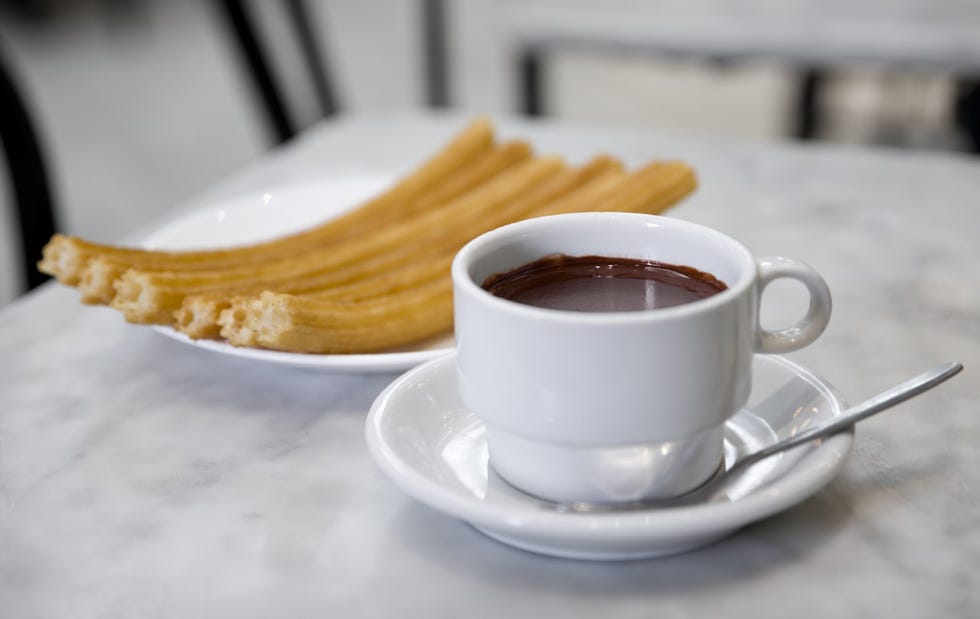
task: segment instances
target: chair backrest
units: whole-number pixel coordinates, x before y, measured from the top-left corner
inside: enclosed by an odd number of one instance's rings
[[[299,125],[287,99],[283,77],[275,72],[270,42],[264,39],[250,8],[244,0],[218,0],[217,5],[234,41],[261,103],[274,138],[278,142],[287,141],[297,133]],[[339,109],[323,50],[315,33],[305,6],[301,0],[288,0],[265,8],[280,9],[286,13],[281,16],[290,32],[290,39],[298,45],[301,60],[319,106],[320,114],[324,117],[334,114]]]
[[[313,25],[322,19],[313,19],[304,0],[285,0],[280,3],[263,3],[256,0],[218,0],[216,4],[220,11],[220,17],[227,27],[260,101],[273,137],[278,142],[284,142],[294,136],[301,127],[300,116],[287,92],[287,79],[281,70],[277,71],[276,37],[269,33],[272,22],[278,22],[287,36],[279,36],[296,48],[293,57],[298,60],[310,90],[316,100],[320,119],[340,112],[341,107],[332,78],[332,68],[324,41],[325,33]],[[417,0],[421,26],[421,50],[424,63],[424,87],[426,102],[430,107],[446,107],[449,103],[446,9],[445,0]]]
[[[22,262],[21,266],[22,280],[25,287],[31,290],[49,278],[37,270],[36,263],[41,257],[41,250],[56,230],[55,215],[52,193],[40,143],[24,99],[4,58],[0,58],[0,142],[9,174],[9,183],[16,212],[16,224],[20,234]]]

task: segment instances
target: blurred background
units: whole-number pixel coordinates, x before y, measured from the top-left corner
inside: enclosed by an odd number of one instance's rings
[[[55,229],[100,241],[118,241],[327,116],[447,108],[496,114],[526,114],[593,123],[614,123],[679,134],[754,141],[795,140],[905,150],[975,154],[978,149],[980,54],[980,3],[976,0],[570,0],[197,0],[0,0],[0,64],[5,72],[0,99],[0,127],[6,155],[0,173],[0,305],[27,289],[20,225],[25,219],[43,237],[52,224],[43,213],[49,203]]]

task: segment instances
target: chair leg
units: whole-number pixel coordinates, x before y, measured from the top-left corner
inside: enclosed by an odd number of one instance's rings
[[[423,24],[423,53],[426,64],[426,101],[429,106],[439,108],[449,106],[449,84],[448,49],[446,18],[446,4],[444,0],[422,0]]]
[[[48,177],[39,142],[27,109],[4,62],[0,61],[0,142],[6,155],[21,234],[23,263],[23,280],[29,290],[48,280],[47,276],[39,272],[34,264],[41,258],[41,250],[56,230],[53,201]]]
[[[963,78],[959,81],[954,113],[955,123],[969,141],[969,147],[973,153],[980,153],[980,80]]]
[[[252,22],[241,0],[217,0],[217,4],[234,36],[250,72],[254,84],[258,91],[274,133],[275,139],[280,143],[288,140],[296,134],[295,126],[289,116],[279,89],[275,83],[265,55],[262,49]]]
[[[822,122],[820,106],[820,95],[825,78],[823,73],[815,69],[807,69],[800,75],[800,80],[797,103],[797,112],[795,132],[796,137],[802,140],[811,140],[816,138],[819,134]]]
[[[288,0],[286,4],[288,13],[295,31],[310,74],[315,91],[319,101],[322,113],[325,117],[333,115],[339,111],[339,107],[326,62],[324,61],[325,55],[319,44],[310,20],[306,5],[302,0]]]
[[[519,90],[521,111],[527,116],[541,116],[545,114],[542,82],[543,72],[542,64],[543,60],[541,55],[537,50],[527,49],[521,55],[519,61],[519,73],[520,77]]]

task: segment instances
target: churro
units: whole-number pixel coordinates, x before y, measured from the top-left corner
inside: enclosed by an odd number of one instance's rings
[[[410,245],[423,246],[459,237],[458,225],[470,217],[476,217],[521,194],[561,169],[564,164],[558,157],[542,157],[518,164],[440,209],[409,220],[391,225],[358,239],[353,239],[287,259],[242,268],[187,272],[153,272],[129,270],[114,283],[117,293],[111,305],[122,312],[128,321],[144,324],[174,324],[173,312],[179,308],[184,298],[190,294],[215,291],[232,287],[281,285],[290,281],[322,275],[333,269],[341,268],[382,252]]]
[[[38,268],[67,285],[78,285],[84,269],[93,258],[101,257],[130,266],[169,269],[216,268],[263,262],[273,258],[297,254],[323,243],[325,237],[331,238],[365,226],[374,226],[389,217],[393,207],[419,197],[493,147],[493,128],[487,120],[481,119],[472,123],[422,166],[386,191],[357,209],[314,228],[261,243],[236,248],[185,252],[153,251],[92,243],[76,237],[59,234],[54,235],[44,249]]]
[[[456,252],[471,239],[486,231],[526,218],[585,211],[660,213],[696,189],[696,178],[690,166],[676,162],[653,162],[628,172],[619,160],[603,155],[576,169],[555,156],[535,156],[526,141],[496,144],[490,123],[481,119],[469,125],[423,165],[384,192],[330,221],[277,239],[225,249],[176,252],[99,245],[71,236],[55,235],[45,249],[39,269],[80,290],[82,302],[108,304],[133,323],[170,325],[193,338],[223,338],[233,345],[312,353],[370,353],[410,344],[452,328],[451,262]]]
[[[471,211],[469,217],[458,225],[456,232],[448,241],[442,243],[415,245],[380,254],[367,261],[357,263],[345,269],[334,269],[315,276],[300,278],[283,283],[227,288],[209,293],[188,295],[175,313],[175,328],[194,338],[217,338],[220,330],[217,321],[222,311],[230,306],[232,298],[255,295],[267,290],[306,295],[323,293],[333,298],[337,287],[353,286],[359,281],[379,277],[383,280],[397,280],[401,271],[413,268],[416,262],[428,259],[430,254],[450,257],[470,239],[481,233],[524,217],[541,205],[552,202],[591,181],[607,175],[621,173],[622,164],[614,158],[603,156],[578,169],[564,169],[520,195],[493,209],[481,211]]]
[[[414,198],[406,198],[401,202],[389,201],[383,216],[365,217],[363,213],[375,210],[376,200],[340,218],[343,225],[332,227],[327,224],[319,227],[316,239],[307,239],[311,245],[301,244],[298,248],[309,250],[320,248],[364,234],[369,234],[372,229],[398,221],[406,221],[423,213],[430,212],[493,178],[508,168],[530,158],[532,149],[526,142],[514,141],[472,157],[461,167],[453,172],[444,180],[436,182],[428,193]],[[214,260],[200,260],[188,265],[174,265],[172,260],[156,257],[157,251],[123,257],[108,255],[93,256],[82,270],[77,285],[82,295],[81,302],[91,304],[110,304],[115,296],[114,282],[129,269],[145,271],[165,271],[178,270],[182,272],[234,268],[293,255],[284,254],[284,248],[276,247],[263,249],[256,246],[246,260],[228,264]]]
[[[322,353],[353,353],[383,350],[415,342],[448,330],[452,324],[452,284],[447,278],[439,278],[425,285],[362,303],[344,303],[311,299],[300,296],[267,292],[258,298],[245,301],[247,311],[239,318],[236,339],[241,345],[299,352]]]
[[[348,287],[347,293],[355,292],[354,298],[345,299],[340,289],[315,295],[299,295],[265,292],[255,298],[234,299],[231,308],[222,312],[219,322],[223,325],[221,335],[234,345],[260,347],[299,352],[340,353],[367,352],[378,347],[392,347],[423,339],[432,333],[439,320],[452,314],[451,299],[441,292],[451,288],[448,262],[434,261],[411,272],[425,284],[390,289],[380,296],[369,297],[367,302],[358,303],[356,294],[373,293],[378,283],[371,281]],[[696,183],[692,169],[682,163],[654,163],[627,175],[617,174],[601,175],[579,191],[589,199],[585,200],[574,192],[557,198],[524,215],[541,216],[581,210],[658,213],[691,191]],[[379,317],[400,316],[399,307],[411,306],[414,319],[394,321],[402,327],[394,331],[378,325]],[[432,319],[423,321],[417,317],[428,315]]]

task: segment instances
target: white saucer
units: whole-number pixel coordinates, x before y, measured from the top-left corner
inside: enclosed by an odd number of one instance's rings
[[[720,496],[705,502],[678,507],[597,513],[564,513],[507,485],[489,468],[483,423],[463,407],[456,388],[455,353],[412,369],[390,385],[376,400],[367,419],[366,436],[372,455],[387,475],[408,494],[437,510],[463,520],[497,540],[533,552],[571,558],[605,560],[642,558],[675,554],[711,543],[754,521],[774,514],[807,498],[831,480],[841,468],[852,446],[853,433],[841,434],[821,442],[799,447],[759,463],[727,482]],[[754,363],[753,389],[749,404],[732,418],[725,428],[726,463],[776,440],[838,416],[846,408],[843,398],[827,383],[804,368],[777,356],[757,356]]]
[[[143,238],[142,245],[149,248],[177,250],[228,247],[261,241],[297,231],[341,215],[390,184],[393,177],[385,175],[349,175],[344,177],[327,178],[317,182],[273,187],[247,193],[236,198],[208,205],[185,214]],[[335,373],[384,373],[402,371],[444,355],[452,349],[454,343],[452,334],[437,337],[402,348],[373,354],[303,354],[251,348],[237,348],[223,341],[209,340],[193,340],[170,327],[156,326],[155,331],[182,343],[218,353],[272,364],[318,370]]]

